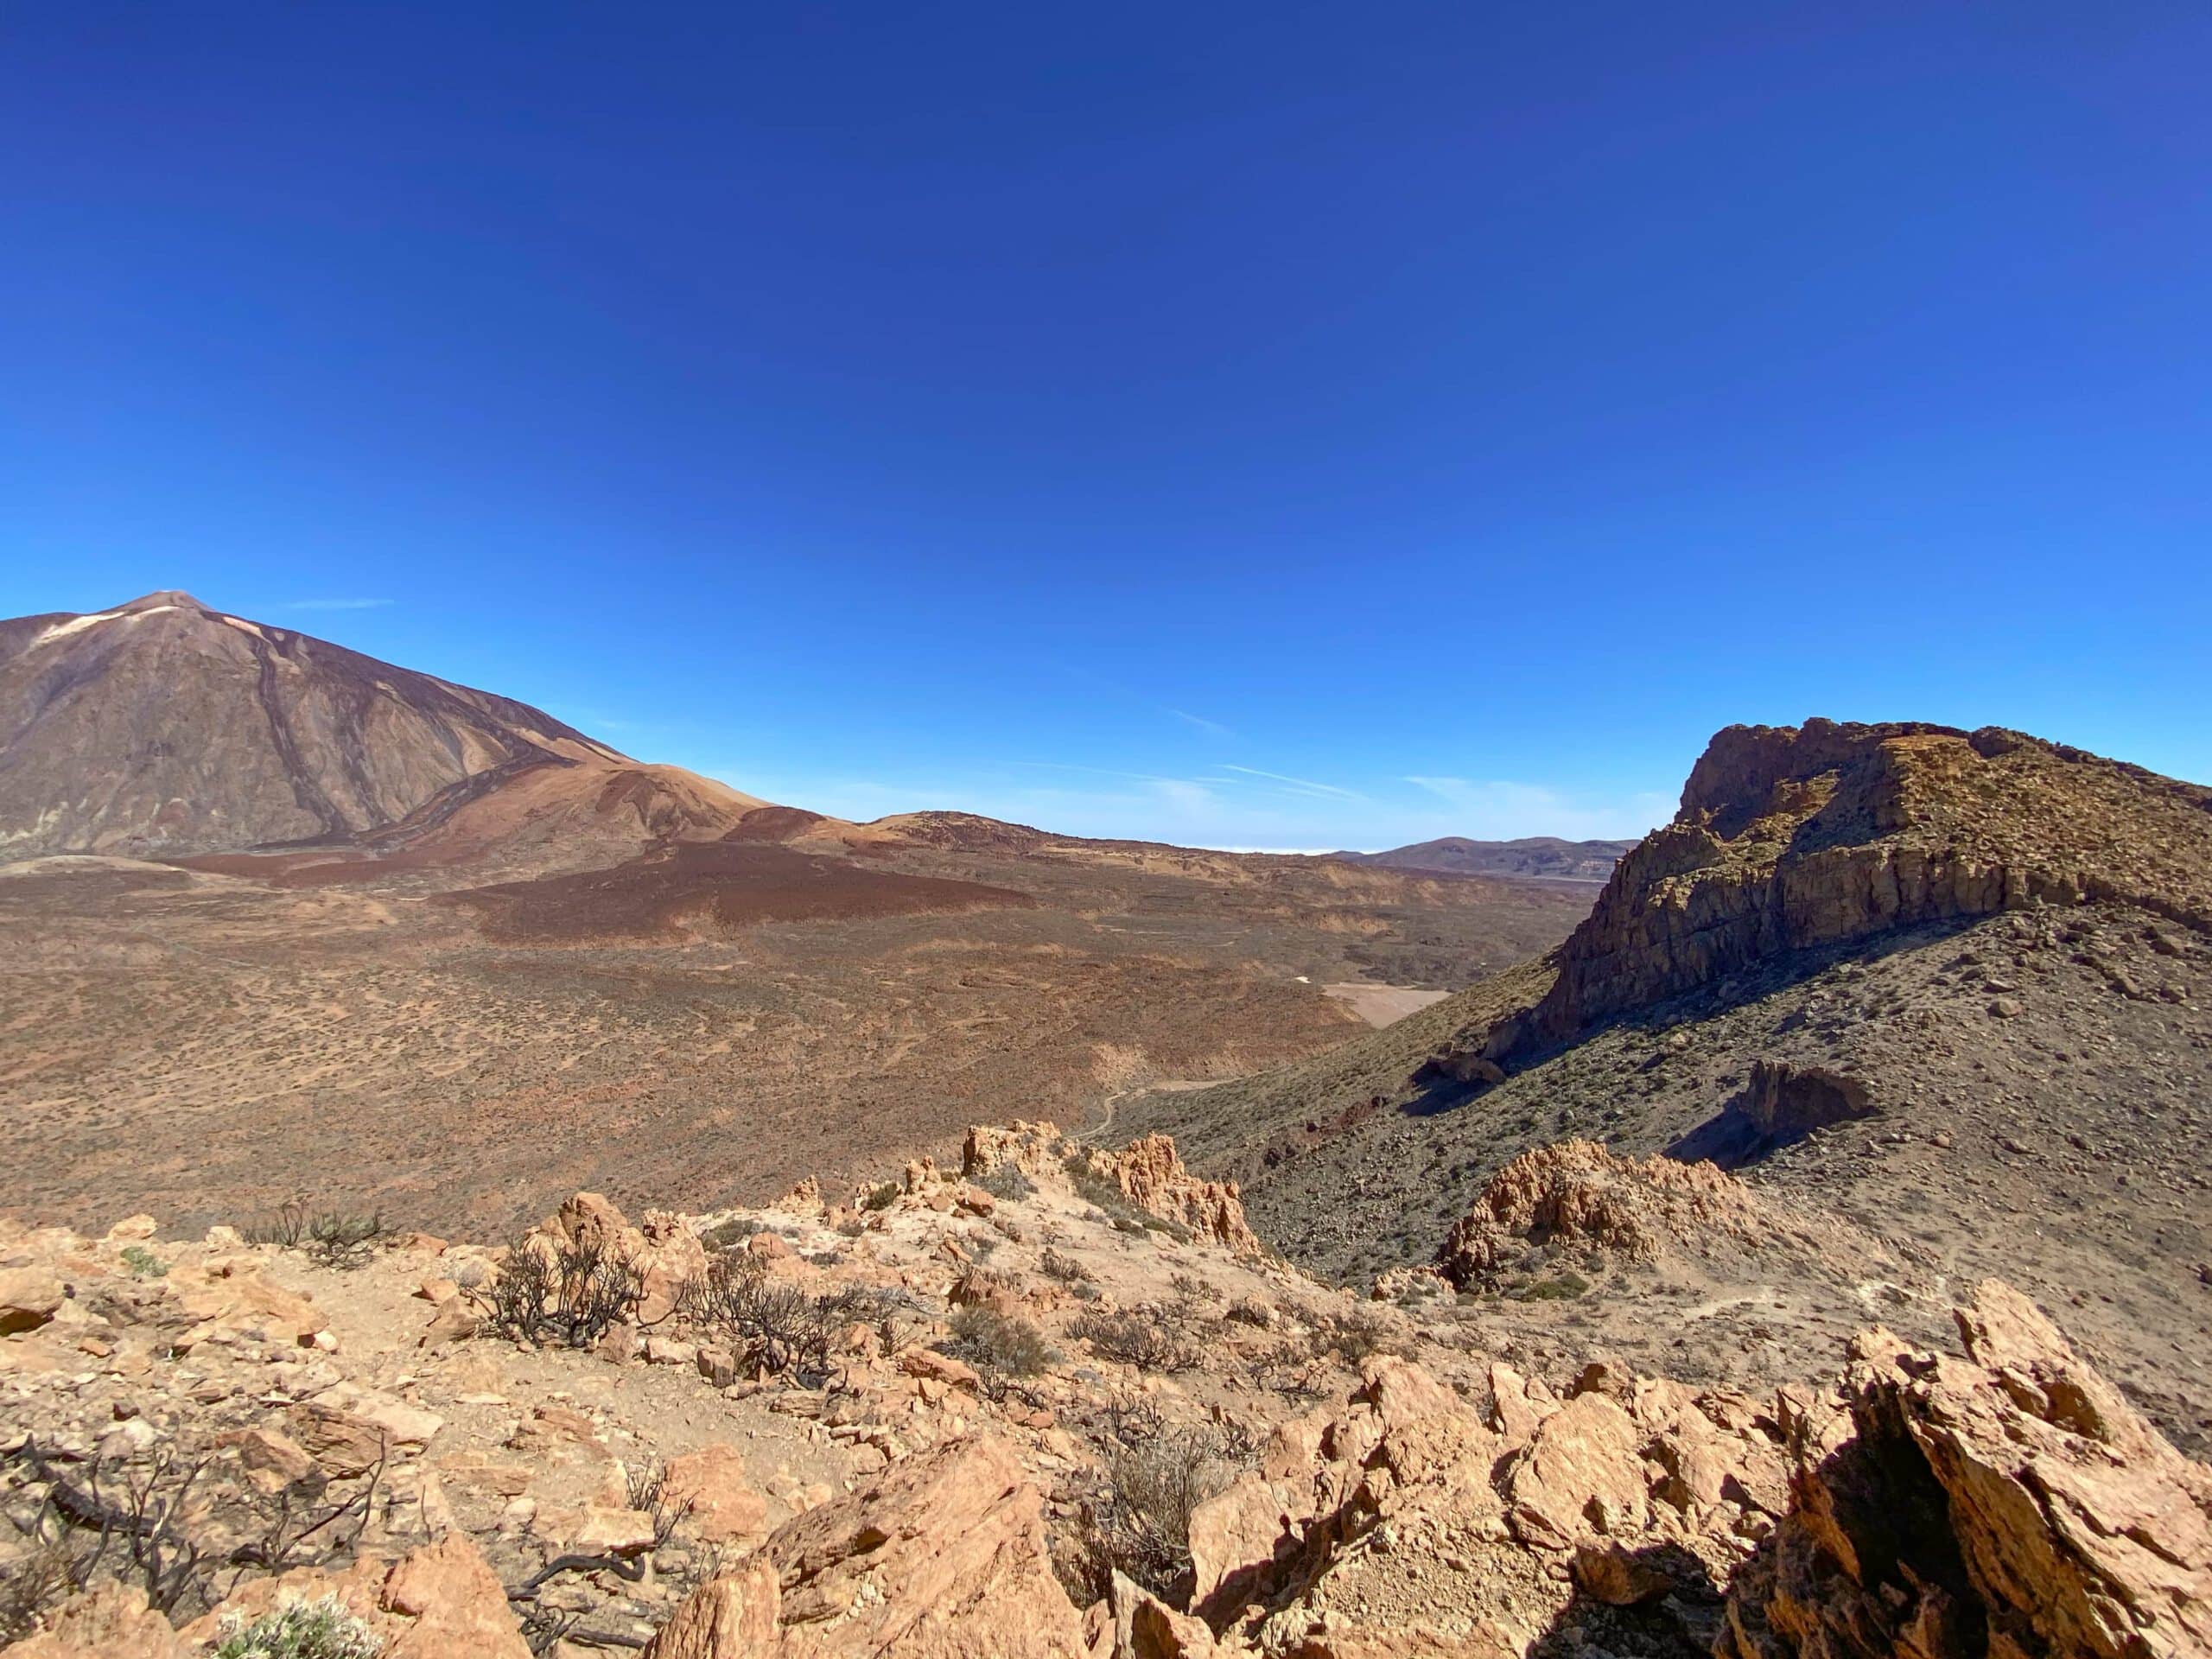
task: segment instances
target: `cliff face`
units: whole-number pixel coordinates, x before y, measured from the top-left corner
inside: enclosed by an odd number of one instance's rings
[[[1692,771],[1676,820],[1648,837],[1623,860],[1587,919],[1560,950],[1558,980],[1535,1007],[1491,1029],[1479,1057],[1496,1067],[1563,1042],[1605,1018],[1685,993],[1779,953],[1874,937],[1892,929],[2031,906],[2118,899],[2192,925],[2212,926],[2212,791],[1997,728],[1970,733],[1925,724],[1857,725],[1814,720],[1801,728],[1738,727],[1719,733]]]

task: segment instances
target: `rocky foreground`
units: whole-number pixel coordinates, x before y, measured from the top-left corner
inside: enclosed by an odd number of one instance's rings
[[[1752,1393],[1698,1388],[1571,1349],[1572,1306],[1543,1347],[1516,1336],[1543,1305],[1516,1257],[1605,1272],[1772,1240],[1823,1259],[1851,1242],[1707,1166],[1642,1166],[1587,1146],[1549,1148],[1508,1167],[1427,1269],[1356,1298],[1274,1260],[1248,1229],[1234,1187],[1192,1179],[1161,1137],[1106,1153],[1022,1125],[971,1133],[960,1173],[923,1163],[842,1205],[806,1186],[767,1211],[629,1219],[585,1193],[514,1244],[491,1249],[291,1216],[245,1238],[227,1227],[182,1244],[141,1217],[93,1241],[57,1230],[0,1232],[0,1456],[5,1472],[0,1634],[25,1659],[161,1659],[266,1652],[417,1658],[640,1651],[656,1657],[1274,1655],[1284,1659],[1560,1654],[2150,1656],[2212,1652],[2212,1471],[2180,1455],[2016,1292],[1985,1282],[1939,1345],[1869,1326],[1818,1369],[1830,1379]]]

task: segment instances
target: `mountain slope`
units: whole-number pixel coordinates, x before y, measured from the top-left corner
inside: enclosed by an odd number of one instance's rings
[[[1217,1088],[1124,1102],[1116,1132],[1170,1131],[1205,1173],[1240,1178],[1255,1227],[1299,1261],[1347,1278],[1423,1261],[1501,1166],[1539,1145],[1579,1135],[1624,1152],[1710,1159],[1864,1226],[1942,1277],[1999,1272],[2077,1313],[2084,1332],[2127,1371],[2134,1396],[2187,1444],[2212,1445],[2212,815],[2205,790],[2015,733],[1814,723],[1801,729],[1735,728],[1719,734],[1691,777],[1680,816],[1624,860],[1591,915],[1559,950],[1327,1055]],[[1662,1328],[1623,1329],[1623,1349],[1669,1339]]]
[[[1482,841],[1453,836],[1427,841],[1377,853],[1341,852],[1332,855],[1346,861],[1409,871],[1518,878],[1605,881],[1620,858],[1636,845],[1636,842],[1599,840],[1572,842],[1547,836],[1504,841]]]
[[[157,592],[105,612],[0,620],[0,858],[71,851],[172,855],[289,843],[340,845],[378,836],[388,842],[436,830],[515,780],[552,771],[572,775],[564,789],[534,779],[531,791],[597,801],[612,779],[626,774],[631,795],[657,786],[652,772],[531,706],[392,665],[306,634],[222,613],[180,592]],[[676,791],[706,802],[705,817],[725,825],[757,801],[696,779]]]

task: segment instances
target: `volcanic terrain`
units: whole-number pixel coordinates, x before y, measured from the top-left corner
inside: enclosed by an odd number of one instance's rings
[[[386,1209],[423,1224],[497,1226],[580,1185],[692,1205],[761,1198],[810,1172],[841,1178],[888,1154],[946,1147],[988,1103],[1082,1120],[1139,1084],[1215,1080],[1333,1046],[1378,1014],[1556,943],[1587,907],[1588,896],[1536,885],[1071,837],[951,812],[847,823],[620,754],[539,711],[165,593],[103,612],[0,623],[0,1074],[23,1175],[3,1202],[22,1217],[90,1222],[118,1201],[209,1222],[299,1196]]]

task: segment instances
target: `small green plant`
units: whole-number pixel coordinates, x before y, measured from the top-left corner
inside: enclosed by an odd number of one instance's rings
[[[707,1230],[700,1236],[702,1245],[709,1250],[724,1250],[736,1248],[752,1236],[766,1230],[765,1224],[748,1217],[733,1217]]]
[[[862,1208],[877,1212],[888,1209],[903,1190],[898,1182],[887,1181],[871,1189],[862,1198]]]
[[[224,1617],[213,1659],[376,1659],[384,1643],[367,1625],[350,1613],[334,1594],[313,1601],[293,1601],[251,1621],[237,1614]]]
[[[124,1247],[120,1253],[122,1262],[135,1277],[142,1279],[156,1279],[165,1277],[169,1270],[167,1264],[142,1245],[132,1244]]]
[[[1564,1271],[1556,1277],[1532,1283],[1515,1294],[1515,1299],[1524,1301],[1541,1301],[1576,1300],[1587,1294],[1590,1288],[1588,1282],[1580,1275],[1571,1271]]]

